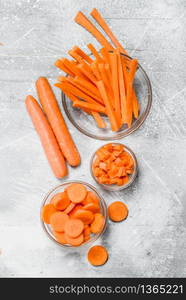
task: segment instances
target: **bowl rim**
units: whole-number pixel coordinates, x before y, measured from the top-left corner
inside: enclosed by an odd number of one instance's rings
[[[76,249],[81,247],[86,246],[93,243],[99,238],[102,236],[106,229],[108,220],[107,206],[105,201],[103,197],[100,194],[95,187],[88,183],[80,180],[68,180],[70,181],[66,181],[56,186],[50,190],[48,192],[44,197],[41,203],[40,212],[40,222],[44,232],[53,242],[63,248],[70,249]],[[104,211],[105,222],[102,230],[100,233],[96,234],[89,240],[85,242],[78,246],[67,245],[59,243],[49,232],[46,227],[50,224],[45,224],[42,219],[41,217],[42,209],[46,203],[50,195],[54,192],[59,188],[72,183],[78,183],[82,184],[86,186],[96,193],[100,200],[102,208]]]
[[[101,187],[108,191],[112,191],[115,192],[123,190],[127,188],[131,185],[132,185],[136,178],[138,173],[138,162],[136,156],[133,151],[129,147],[122,143],[112,142],[105,144],[99,147],[93,154],[90,161],[90,172],[92,177],[97,184]],[[103,146],[111,144],[119,145],[123,146],[126,150],[132,157],[134,161],[134,171],[130,177],[130,179],[128,183],[121,186],[117,186],[118,187],[116,188],[112,188],[112,186],[116,186],[116,185],[111,185],[103,184],[99,183],[95,176],[94,175],[92,169],[93,161],[95,157],[97,151],[103,147]]]
[[[133,126],[133,125],[124,132],[120,132],[118,131],[115,136],[104,136],[104,132],[103,131],[103,135],[98,136],[97,134],[93,134],[85,130],[79,126],[71,115],[67,107],[66,96],[62,91],[61,93],[62,105],[66,115],[75,128],[76,128],[82,133],[85,135],[97,140],[103,140],[107,141],[112,140],[116,140],[121,139],[131,134],[137,130],[144,122],[149,114],[152,104],[152,89],[150,80],[146,72],[142,66],[138,62],[138,67],[142,72],[147,83],[148,91],[147,95],[148,99],[147,105],[144,112],[142,114],[140,118],[139,118],[135,120],[139,122]],[[121,52],[119,53],[124,56],[130,60],[133,58]]]

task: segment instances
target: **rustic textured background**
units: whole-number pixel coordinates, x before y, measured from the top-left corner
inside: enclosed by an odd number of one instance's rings
[[[0,276],[13,277],[25,276],[90,277],[112,276],[117,277],[186,276],[186,230],[186,218],[185,207],[186,189],[185,185],[186,175],[185,151],[186,147],[186,107],[185,103],[186,81],[186,39],[185,35],[186,21],[186,0],[104,0],[100,1],[72,0],[38,0],[22,1],[0,0],[0,142]],[[121,141],[133,149],[138,158],[140,170],[139,176],[134,185],[125,191],[117,193],[108,193],[98,189],[108,203],[114,200],[122,200],[128,204],[130,212],[128,219],[124,223],[114,224],[110,222],[106,233],[100,242],[107,247],[110,257],[108,263],[98,269],[90,266],[85,259],[86,251],[64,251],[46,238],[40,225],[39,214],[41,201],[48,190],[60,183],[50,171],[35,131],[25,110],[24,99],[27,94],[36,95],[34,83],[38,76],[47,76],[53,83],[60,72],[53,66],[55,59],[64,55],[71,46],[77,44],[85,48],[86,43],[93,41],[92,36],[72,21],[79,8],[87,13],[94,7],[100,9],[109,24],[131,55],[138,58],[150,77],[153,89],[153,105],[150,115],[142,127],[136,132]],[[69,179],[82,179],[94,184],[90,176],[88,165],[92,152],[103,143],[89,138],[81,134],[68,122],[70,130],[82,155],[82,164],[79,168],[71,170]],[[59,101],[61,92],[55,89]]]

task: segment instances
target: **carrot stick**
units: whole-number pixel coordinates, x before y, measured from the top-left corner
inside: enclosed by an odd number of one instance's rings
[[[80,56],[90,64],[93,62],[92,58],[88,55],[82,50],[77,46],[74,46],[73,49],[76,53]]]
[[[112,100],[114,96],[113,93],[111,86],[111,85],[107,76],[106,70],[105,69],[105,65],[103,64],[98,64],[99,72],[100,70],[101,77],[105,86],[107,93],[108,96],[110,100],[110,104],[111,102],[113,109],[114,107],[113,102]]]
[[[123,72],[122,64],[121,59],[120,53],[121,52],[117,51],[118,65],[118,71],[119,83],[120,99],[121,113],[122,119],[122,123],[127,123],[128,118],[127,117],[128,112],[127,109],[127,101],[126,97],[125,88]]]
[[[102,60],[98,52],[92,44],[91,43],[87,45],[87,46],[91,52],[94,56],[97,61],[99,62],[103,61]]]
[[[61,178],[67,175],[67,170],[64,158],[62,152],[61,152],[55,136],[42,110],[36,100],[31,96],[27,96],[25,102],[27,110],[31,118],[37,132],[40,138],[41,142],[49,163],[54,173],[57,178]]]
[[[112,88],[114,95],[114,105],[117,118],[120,124],[121,122],[121,112],[120,101],[119,84],[118,64],[117,54],[115,53],[111,53],[109,54],[111,65],[112,81]]]
[[[58,105],[57,101],[50,85],[47,79],[43,77],[41,77],[36,81],[36,86],[39,98],[45,113],[49,121],[62,151],[69,164],[73,166],[76,166],[80,164],[80,156],[78,151],[75,145],[68,129],[62,115]]]
[[[139,105],[138,100],[135,93],[134,89],[133,88],[132,95],[132,99],[133,113],[135,118],[137,119],[139,114]]]
[[[126,54],[127,54],[126,50],[123,47],[119,42],[107,24],[101,15],[95,7],[91,12],[90,14],[96,21],[104,31],[111,40],[115,46],[115,47],[120,49],[120,51]]]
[[[101,97],[99,92],[96,86],[86,80],[85,80],[82,78],[78,76],[77,75],[74,79],[74,82],[78,83],[80,85],[90,91],[95,95],[100,98]]]
[[[62,60],[65,66],[66,67],[72,71],[75,75],[80,76],[84,78],[86,78],[79,68],[77,67],[79,66],[77,66],[67,59],[66,58],[62,59]]]
[[[62,70],[66,73],[72,76],[73,76],[76,74],[74,73],[64,65],[63,61],[59,59],[59,61],[58,59],[55,63],[55,66]]]
[[[96,79],[92,72],[91,67],[90,70],[88,65],[86,65],[83,61],[82,63],[78,65],[79,70],[93,83],[95,83]]]
[[[104,113],[106,112],[104,107],[98,104],[93,104],[78,100],[74,102],[73,101],[73,106],[76,107],[84,108],[94,111],[102,113],[106,114]]]
[[[104,48],[101,48],[100,53],[102,54],[103,58],[105,60],[105,64],[106,63],[110,64],[109,53],[106,48],[102,47]]]
[[[103,47],[104,47],[109,50],[113,50],[113,48],[110,43],[106,40],[102,33],[95,27],[81,11],[79,11],[76,16],[74,21],[83,27],[91,33]]]
[[[98,66],[96,63],[97,62],[93,62],[91,65],[91,70],[92,68],[93,73],[97,80],[101,80],[101,76],[99,71]]]
[[[68,51],[68,54],[73,58],[79,63],[83,62],[82,61],[82,57],[78,54],[72,49]]]
[[[127,114],[127,122],[129,127],[131,126],[132,120],[133,106],[135,109],[135,115],[138,115],[136,114],[136,110],[138,111],[136,100],[135,95],[134,97],[133,82],[135,74],[138,64],[137,60],[136,59],[132,59],[134,60],[131,60],[130,65],[129,77],[127,91],[127,105],[128,109]]]
[[[63,82],[54,84],[57,88],[58,87],[63,90],[65,89],[74,95],[82,99],[83,99],[89,103],[98,104],[96,100],[93,99],[93,98],[86,94],[82,91],[76,87],[74,86],[69,82]]]
[[[113,131],[117,131],[119,128],[115,113],[110,102],[108,98],[104,84],[102,80],[101,80],[97,82],[97,85],[103,100],[104,101],[108,116],[110,121],[111,127]]]
[[[97,124],[98,127],[101,128],[106,128],[106,125],[104,121],[98,112],[92,112],[92,115]]]

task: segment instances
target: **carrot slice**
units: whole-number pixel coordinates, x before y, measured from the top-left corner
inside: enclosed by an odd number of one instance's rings
[[[80,156],[75,144],[71,136],[64,119],[59,108],[57,101],[50,85],[47,79],[43,77],[41,77],[36,81],[36,86],[40,101],[53,130],[58,142],[61,149],[64,155],[68,162],[71,166],[78,166],[80,163]]]
[[[100,104],[88,103],[83,101],[77,100],[74,102],[73,103],[73,107],[85,108],[90,110],[93,111],[101,113],[106,114],[106,109],[102,106]]]
[[[126,205],[122,202],[118,201],[117,201],[113,202],[113,203],[109,205],[108,210],[108,214],[110,219],[115,222],[119,222],[127,218],[128,214],[128,209]]]
[[[111,65],[112,79],[111,84],[112,82],[112,87],[114,95],[114,105],[117,118],[119,123],[121,124],[121,111],[120,100],[119,83],[118,65],[118,61],[117,54],[115,53],[111,53],[109,54]]]
[[[97,61],[100,62],[102,61],[101,57],[95,47],[90,43],[90,44],[87,45],[87,46],[91,52],[94,56]]]
[[[70,201],[67,195],[67,193],[65,190],[64,192],[56,194],[51,200],[51,202],[54,206],[56,209],[61,210],[65,210],[70,203]]]
[[[74,45],[73,50],[85,60],[90,64],[93,62],[92,58],[88,55],[81,49],[77,46],[75,46]]]
[[[83,208],[83,209],[88,210],[94,213],[99,213],[100,212],[100,208],[98,204],[90,203],[86,204]]]
[[[84,228],[84,232],[83,230],[84,238],[86,236],[90,236],[91,230],[89,225],[85,225]]]
[[[108,253],[106,249],[105,248],[105,247],[98,245],[91,247],[88,252],[87,257],[88,260],[90,264],[92,264],[94,266],[99,266],[105,264],[108,259]]]
[[[128,53],[126,51],[117,39],[107,24],[104,19],[96,8],[94,8],[91,12],[90,14],[96,21],[104,31],[111,40],[115,46],[115,47],[121,49],[119,50],[126,54]]]
[[[79,204],[75,205],[75,207],[70,211],[69,216],[72,218],[74,218],[74,215],[77,210],[82,209],[83,209],[83,205]]]
[[[50,223],[52,227],[53,230],[57,232],[63,232],[65,227],[65,223],[68,221],[69,217],[68,215],[63,212],[58,211],[51,215],[50,219]]]
[[[63,232],[59,232],[53,231],[53,234],[57,241],[58,242],[61,244],[66,244],[67,242],[65,237],[65,233]]]
[[[26,108],[30,116],[34,126],[38,134],[45,153],[51,168],[54,174],[57,178],[61,178],[67,175],[68,171],[67,170],[65,161],[62,153],[60,149],[55,136],[49,123],[40,106],[36,100],[31,96],[27,96],[26,100],[25,101]]]
[[[106,40],[102,33],[95,27],[81,11],[79,11],[76,16],[74,21],[83,27],[93,35],[102,46],[109,50],[113,50],[113,48],[110,43]]]
[[[84,186],[84,185],[78,183],[74,183],[70,185],[67,188],[67,194],[70,200],[74,203],[78,203],[82,202],[85,198],[87,194],[87,191],[85,187]]]
[[[85,199],[82,203],[84,205],[91,203],[93,203],[97,205],[98,203],[98,206],[100,201],[99,198],[95,195],[96,194],[91,191],[88,191],[87,195]]]
[[[103,100],[106,108],[107,112],[111,125],[111,127],[113,131],[117,131],[119,128],[118,123],[116,118],[115,113],[110,102],[109,101],[105,88],[103,81],[101,81],[101,80],[97,82],[97,85]]]
[[[101,128],[106,128],[106,125],[104,121],[98,112],[92,112],[92,115],[97,124],[98,127]]]
[[[82,234],[81,233],[78,237],[74,238],[70,237],[66,234],[65,233],[65,238],[68,244],[72,245],[73,246],[78,246],[82,244],[84,240],[84,235]]]
[[[76,238],[77,237],[83,232],[84,226],[83,222],[81,220],[77,219],[69,219],[65,224],[64,230],[67,235],[72,238]]]
[[[51,204],[45,204],[47,205],[43,206],[41,213],[41,217],[44,223],[49,224],[50,224],[50,218],[53,213],[57,212],[56,208]]]
[[[98,213],[97,212],[94,216],[94,220],[91,225],[91,232],[96,234],[102,231],[105,221],[105,220],[102,214]]]
[[[68,206],[64,211],[64,213],[69,214],[70,214],[71,211],[75,208],[75,204],[71,202]]]
[[[74,218],[80,219],[84,224],[89,224],[93,222],[94,218],[94,214],[90,211],[82,209],[80,209],[76,211],[74,215]]]

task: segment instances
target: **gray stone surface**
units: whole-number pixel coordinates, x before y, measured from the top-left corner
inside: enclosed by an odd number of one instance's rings
[[[117,277],[186,276],[186,229],[186,199],[186,162],[185,158],[186,138],[186,107],[185,103],[186,83],[186,39],[185,35],[186,21],[186,2],[182,0],[105,0],[99,1],[87,0],[38,0],[22,1],[0,0],[0,69],[0,192],[0,277],[38,276],[75,277],[104,277],[108,276]],[[129,207],[130,213],[127,221],[117,224],[109,223],[107,231],[100,242],[107,247],[110,257],[108,263],[99,268],[91,267],[86,260],[86,250],[67,251],[57,247],[45,236],[40,225],[39,212],[42,199],[48,190],[59,184],[50,171],[35,131],[25,110],[24,99],[27,94],[36,95],[34,83],[38,76],[45,75],[53,83],[60,72],[52,65],[57,57],[64,56],[68,49],[75,44],[85,47],[87,43],[93,40],[89,33],[73,22],[73,17],[80,8],[87,14],[94,7],[99,8],[118,37],[132,55],[138,59],[149,75],[153,89],[153,105],[150,115],[142,127],[136,132],[121,141],[133,149],[139,161],[140,174],[134,185],[125,191],[116,193],[109,193],[98,189],[108,203],[117,200],[124,200]],[[91,153],[104,142],[94,140],[82,135],[67,121],[71,132],[82,154],[82,164],[80,168],[70,170],[69,179],[81,179],[93,184],[88,167]],[[55,89],[59,101],[61,92]]]

